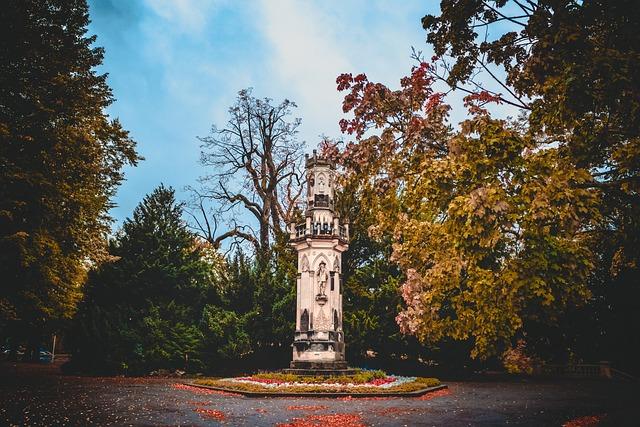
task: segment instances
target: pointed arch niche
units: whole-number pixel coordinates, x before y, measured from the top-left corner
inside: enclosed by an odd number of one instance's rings
[[[307,256],[305,255],[303,255],[301,259],[301,263],[300,270],[302,272],[306,272],[310,270],[309,260]]]
[[[324,261],[327,269],[327,270],[331,269],[329,267],[332,265],[327,257],[324,253],[319,253],[315,258],[313,263],[313,267],[314,271],[317,271],[321,262]]]

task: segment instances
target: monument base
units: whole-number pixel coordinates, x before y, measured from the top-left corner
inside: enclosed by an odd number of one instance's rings
[[[353,368],[349,368],[346,361],[304,361],[298,360],[290,362],[290,368],[284,369],[282,371],[283,373],[300,375],[317,376],[328,376],[351,375],[355,374],[357,370]]]

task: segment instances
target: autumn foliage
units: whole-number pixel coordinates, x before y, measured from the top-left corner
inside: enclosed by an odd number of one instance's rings
[[[593,255],[583,235],[598,217],[597,204],[600,192],[582,186],[590,177],[589,173],[564,159],[553,145],[543,143],[523,131],[521,122],[494,119],[484,106],[500,100],[484,92],[464,99],[470,115],[454,132],[448,122],[449,107],[441,94],[434,90],[429,64],[421,63],[400,81],[400,89],[392,90],[381,84],[369,82],[365,75],[343,74],[337,78],[338,89],[346,92],[342,109],[352,117],[341,120],[342,130],[356,138],[338,151],[335,146],[325,148],[345,169],[345,186],[354,189],[377,220],[369,229],[370,236],[380,239],[390,236],[393,240],[393,259],[407,275],[401,293],[406,306],[396,318],[401,330],[418,337],[424,342],[436,342],[444,338],[473,341],[472,356],[486,357],[505,347],[514,336],[521,333],[528,318],[552,320],[569,305],[582,304],[590,294],[584,284],[593,264]]]
[[[115,101],[105,75],[99,71],[105,51],[95,45],[96,37],[88,34],[88,6],[84,0],[4,2],[0,13],[0,226],[0,330],[3,339],[10,337],[14,346],[21,341],[28,341],[32,357],[42,335],[61,329],[61,325],[72,317],[81,298],[88,267],[99,264],[107,257],[106,238],[111,226],[109,210],[112,206],[111,200],[124,177],[123,166],[136,164],[139,159],[135,149],[135,143],[117,119],[108,116],[107,109]]]

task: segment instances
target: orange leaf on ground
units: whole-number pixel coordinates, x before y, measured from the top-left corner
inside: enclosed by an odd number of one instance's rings
[[[419,400],[430,400],[434,398],[450,395],[452,393],[447,389],[443,389],[427,393],[424,395],[417,398]]]
[[[294,418],[291,423],[277,424],[277,427],[321,427],[319,426],[328,427],[363,427],[365,426],[360,415],[354,414],[333,414],[331,415],[311,415],[303,419],[301,418]]]
[[[199,406],[206,406],[211,404],[213,402],[201,401],[188,401],[187,403],[192,405]]]
[[[588,427],[597,426],[602,420],[606,415],[595,415],[593,416],[586,416],[577,418],[569,421],[563,424],[562,427]]]
[[[372,401],[385,400],[389,400],[393,398],[394,397],[386,397],[380,396],[382,397],[356,397],[357,401]],[[351,396],[347,396],[342,398],[339,400],[346,401],[351,401],[355,399]]]
[[[201,408],[196,408],[195,411],[202,416],[206,418],[211,418],[222,421],[226,419],[226,415],[221,411],[209,409]]]

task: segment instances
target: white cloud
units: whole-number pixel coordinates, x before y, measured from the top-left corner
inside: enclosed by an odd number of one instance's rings
[[[303,120],[301,137],[307,140],[311,148],[317,144],[319,135],[339,136],[338,120],[344,116],[341,108],[343,95],[336,90],[336,77],[342,73],[366,73],[372,81],[379,81],[396,88],[401,77],[408,74],[413,63],[410,57],[412,44],[427,51],[424,40],[425,36],[420,24],[424,6],[419,2],[395,3],[358,0],[342,4],[334,2],[307,2],[288,0],[262,0],[260,22],[258,26],[271,49],[266,70],[271,78],[266,89],[278,101],[278,94],[284,93],[298,103]],[[257,94],[263,93],[263,87],[257,87]]]
[[[330,17],[311,3],[288,0],[273,1],[265,0],[261,2],[262,16],[262,30],[272,50],[267,67],[285,94],[297,102],[303,115],[303,135],[312,146],[318,142],[317,136],[322,133],[334,134],[337,130],[337,122],[341,113],[341,95],[337,93],[335,80],[338,74],[349,70],[353,67],[339,44],[336,28]],[[256,88],[258,96],[263,92],[262,88]],[[278,102],[277,95],[271,94]]]
[[[144,0],[146,5],[158,15],[163,18],[173,26],[169,29],[179,32],[190,33],[201,33],[206,26],[207,20],[211,13],[217,2],[213,0]]]

